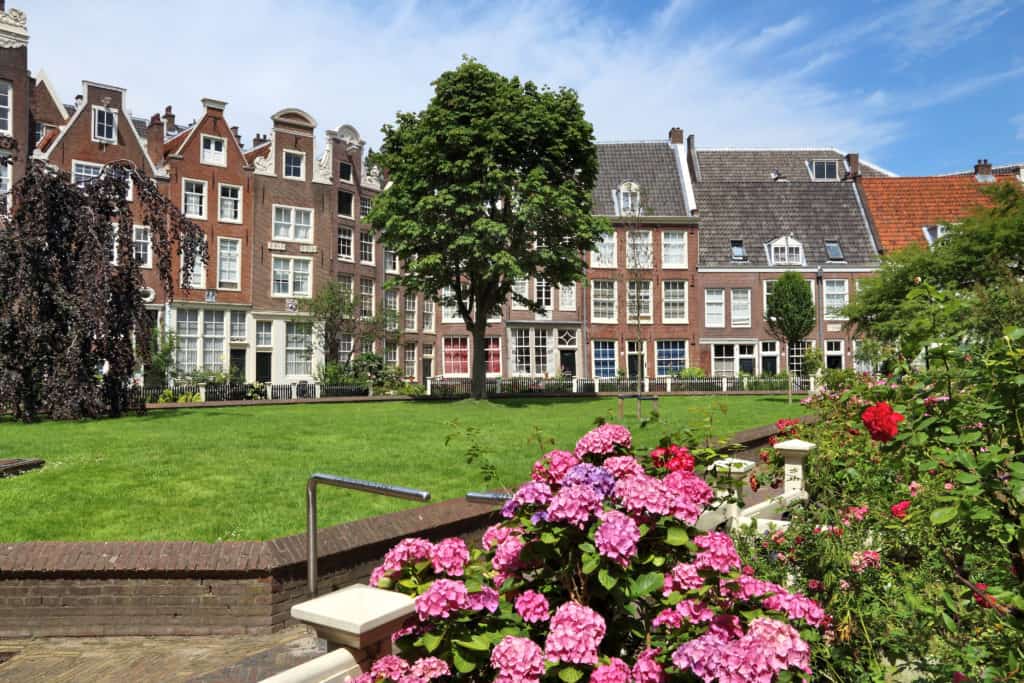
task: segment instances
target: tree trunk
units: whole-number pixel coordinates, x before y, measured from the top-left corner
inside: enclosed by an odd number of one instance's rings
[[[476,400],[486,399],[486,316],[482,316],[480,320],[474,321],[472,329],[471,378],[471,397]]]

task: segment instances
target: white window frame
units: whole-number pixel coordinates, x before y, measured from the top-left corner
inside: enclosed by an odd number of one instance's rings
[[[758,371],[762,376],[765,372],[763,362],[765,358],[775,358],[775,375],[779,374],[782,369],[780,363],[780,343],[776,340],[767,340],[759,342],[758,348]],[[774,351],[766,351],[764,347],[768,344],[773,345]]]
[[[287,321],[285,331],[285,375],[289,377],[308,377],[312,375],[313,369],[313,331],[311,322],[293,321]],[[308,371],[300,372],[290,372],[292,364],[308,365]],[[292,336],[298,337],[300,333],[303,338],[303,346],[292,345]],[[301,354],[306,358],[295,361],[292,360],[293,354]],[[289,334],[289,326],[297,330],[293,336]],[[300,327],[305,331],[299,332]],[[308,344],[304,342],[308,338]]]
[[[301,207],[279,204],[272,204],[272,215],[271,236],[273,241],[280,241],[310,244],[314,243],[315,235],[315,211],[313,208]],[[305,211],[309,213],[309,239],[302,239],[295,237],[296,233],[296,211]],[[278,209],[289,210],[288,236],[281,236],[276,234],[277,213]]]
[[[616,215],[621,216],[633,216],[642,215],[643,211],[641,204],[640,187],[637,183],[630,181],[624,181],[616,191],[614,195]]]
[[[83,189],[88,182],[100,177],[102,174],[103,164],[73,159],[71,169],[72,180],[75,185]],[[83,179],[80,184],[77,178],[78,174],[77,171],[80,168],[98,169],[96,175],[91,175]]]
[[[338,175],[339,181],[351,184],[353,183],[354,173],[354,165],[346,161],[340,161],[338,169]],[[343,166],[348,166],[348,176],[344,178],[342,171]]]
[[[243,221],[243,186],[224,183],[218,183],[218,221],[224,223],[241,224]],[[238,191],[238,197],[232,201],[236,202],[237,218],[226,218],[223,212],[224,189],[233,189]]]
[[[689,303],[688,299],[689,283],[687,280],[663,280],[662,285],[661,299],[662,307],[662,323],[667,324],[688,324]],[[674,285],[678,285],[683,294],[682,299],[685,314],[681,317],[673,317],[668,314],[667,306],[668,300],[667,292],[669,284]]]
[[[454,289],[450,287],[445,287],[442,291],[442,301],[441,305],[442,313],[442,324],[455,323],[459,323],[464,322],[458,312],[458,307],[454,300]],[[445,300],[450,298],[454,301],[450,304],[445,303]]]
[[[181,204],[183,212],[186,217],[201,220],[206,220],[208,216],[208,181],[204,180],[182,177],[181,182]],[[201,198],[202,204],[202,213],[198,214],[190,213],[188,208],[187,195],[196,193],[188,193],[187,188],[189,183],[196,183],[202,186]]]
[[[418,370],[417,347],[416,343],[407,343],[403,345],[403,354],[402,371],[405,376],[414,379],[418,378]],[[411,366],[412,372],[408,372]]]
[[[386,273],[396,274],[400,272],[399,260],[396,252],[385,247],[383,250],[384,264]]]
[[[293,256],[278,256],[274,255],[271,263],[270,294],[272,298],[309,298],[312,296],[314,275],[313,268],[313,259],[309,258]],[[280,260],[289,262],[288,271],[288,291],[283,293],[274,293],[274,262]],[[294,276],[295,272],[294,265],[296,261],[303,261],[309,264],[308,279],[309,291],[305,293],[296,293],[294,284],[295,280]]]
[[[659,368],[660,354],[660,344],[683,344],[683,364],[681,369],[689,368],[689,350],[687,340],[683,339],[661,339],[655,341],[655,377],[667,377],[675,373],[661,373]]]
[[[118,116],[118,110],[114,108],[105,107],[98,105],[93,105],[91,119],[91,141],[103,144],[117,144]],[[98,113],[100,112],[112,115],[111,127],[112,125],[112,137],[109,138],[97,136]]]
[[[258,347],[273,347],[273,321],[265,320],[257,320],[255,323],[255,345]],[[266,331],[266,337],[264,337],[261,329]]]
[[[433,332],[435,325],[435,310],[434,301],[425,294],[423,299],[422,320],[422,324],[423,332]]]
[[[0,112],[6,109],[6,127],[0,127],[0,133],[10,136],[12,136],[14,127],[13,124],[13,85],[10,81],[0,80],[0,94],[6,95],[7,104],[0,106]]]
[[[668,230],[661,231],[661,267],[664,269],[688,269],[688,235],[687,231]],[[667,257],[666,246],[666,237],[670,235],[682,235],[682,263],[670,263]]]
[[[200,143],[200,163],[211,166],[223,167],[227,167],[227,139],[223,137],[206,134],[201,134]],[[219,153],[211,151],[208,156],[206,145],[207,140],[215,142],[219,142],[222,148]]]
[[[359,201],[360,207],[359,214],[361,218],[365,218],[372,209],[373,203],[373,197],[360,195]]]
[[[224,309],[202,309],[200,330],[201,346],[199,355],[202,359],[201,367],[205,370],[211,370],[217,372],[223,371],[228,359],[225,350],[225,345],[229,338],[229,326],[230,316],[225,316]],[[207,327],[219,324],[219,336],[216,332],[216,328]],[[207,354],[211,354],[216,360],[207,361]],[[219,339],[219,344],[207,342]],[[219,316],[219,322],[214,320]],[[228,319],[227,324],[224,318]]]
[[[306,153],[295,149],[284,149],[282,152],[282,177],[289,180],[304,181],[306,178]],[[295,155],[300,157],[300,173],[298,176],[288,175],[288,170],[287,161],[289,155]]]
[[[653,321],[653,282],[649,280],[628,280],[627,285],[627,322],[633,324],[637,323],[648,324]],[[645,307],[641,309],[641,303],[646,303]]]
[[[397,332],[400,326],[399,317],[398,290],[394,289],[384,289],[382,304],[385,314],[394,314],[386,320],[386,330],[392,332]]]
[[[618,356],[618,344],[617,340],[599,339],[593,339],[591,342],[591,375],[596,379],[612,379],[616,377],[619,369]],[[596,348],[598,343],[605,344],[611,344],[612,348],[612,357],[613,363],[612,374],[599,376],[596,371]]]
[[[504,367],[502,349],[502,339],[500,335],[491,335],[485,337],[484,359],[485,363],[485,375],[488,377],[501,377]],[[489,354],[491,350],[488,345],[491,339],[497,341],[497,348],[498,370],[493,372],[488,369]]]
[[[217,237],[217,289],[225,291],[241,291],[242,260],[242,240],[239,238],[223,237]],[[237,246],[235,253],[235,269],[237,280],[234,287],[222,285],[222,273],[223,245],[228,242],[234,242]]]
[[[922,226],[922,231],[929,246],[933,245],[948,233],[948,225],[944,224],[935,224],[931,225]]]
[[[513,291],[523,297],[529,299],[530,283],[530,278],[521,278],[513,281],[512,288]],[[529,309],[524,305],[510,295],[511,303],[511,310],[516,311],[524,311]]]
[[[134,224],[132,233],[133,249],[133,255],[135,255],[135,243],[144,241],[138,239],[138,230],[145,230],[145,242],[147,245],[147,257],[145,261],[139,263],[139,267],[145,269],[151,269],[153,253],[152,246],[152,233],[149,226],[144,225]]]
[[[370,229],[361,229],[359,232],[359,250],[360,254],[359,259],[359,264],[370,265],[375,265],[376,240],[373,231]],[[370,260],[363,259],[363,250],[364,236],[369,236],[370,252]]]
[[[356,309],[361,319],[371,318],[376,315],[376,282],[373,278],[361,277],[359,280],[359,288],[358,299],[356,302],[357,307]],[[368,315],[364,313],[363,305],[366,300],[367,293],[364,290],[364,284],[370,284],[369,291],[370,312]]]
[[[559,288],[559,310],[565,312],[574,312],[577,310],[576,291],[576,283],[574,282],[567,285],[564,285]]]
[[[648,270],[654,267],[654,248],[652,230],[628,230],[626,234],[626,269]],[[634,249],[634,242],[640,242]]]
[[[201,368],[201,342],[202,334],[201,312],[199,308],[175,309],[175,325],[174,330],[176,339],[179,340],[174,351],[175,365],[184,372],[193,372]],[[187,362],[185,353],[191,355],[191,362]],[[189,326],[185,331],[181,330],[183,323]],[[184,318],[190,318],[194,314],[194,320],[184,320]],[[194,346],[188,343],[190,339]],[[186,335],[186,331],[191,333]]]
[[[716,329],[721,329],[726,327],[726,313],[725,288],[717,287],[719,288],[705,288],[704,295],[705,310],[704,315],[705,319],[704,324],[705,328]],[[713,324],[708,308],[710,303],[721,304],[721,321],[717,324]],[[711,302],[710,298],[710,292],[720,293],[721,296],[720,301]]]
[[[824,320],[841,321],[847,319],[841,313],[833,312],[829,312],[832,306],[829,302],[830,293],[828,284],[840,282],[843,284],[842,293],[843,302],[839,309],[841,309],[848,305],[850,301],[849,280],[844,278],[842,279],[825,279],[823,282],[823,294],[825,310]],[[839,294],[837,292],[832,294]]]
[[[808,163],[808,168],[812,182],[835,182],[839,180],[840,168],[838,159],[811,159]],[[827,177],[827,169],[830,164],[835,167],[835,177],[828,177],[818,178],[816,174],[816,164],[825,164],[826,174]]]
[[[472,345],[468,336],[452,335],[445,335],[442,339],[441,370],[444,377],[469,377],[472,369]],[[465,373],[459,372],[448,373],[446,363],[447,352],[449,344],[449,340],[460,340],[465,343],[466,353],[466,367],[467,369]],[[459,347],[463,346],[460,342]]]
[[[828,369],[828,358],[831,356],[838,356],[840,360],[840,366],[838,369],[846,369],[846,353],[845,340],[841,339],[824,339],[824,348],[822,358],[824,365],[823,369]],[[831,352],[828,350],[830,344],[839,344],[839,350]]]
[[[607,323],[614,324],[618,322],[618,282],[614,280],[591,280],[591,318],[594,323]],[[599,317],[596,312],[596,289],[594,285],[598,283],[610,283],[612,286],[612,317]]]
[[[539,320],[551,320],[554,307],[554,298],[552,286],[550,282],[541,278],[537,278],[534,282],[535,296],[536,303],[544,308],[544,313],[535,313],[535,318]]]
[[[343,225],[338,225],[337,259],[349,262],[354,262],[354,230],[351,226]],[[347,255],[342,252],[342,238],[343,232],[347,232],[348,251]]]
[[[228,335],[231,342],[244,342],[247,338],[247,313],[243,310],[231,310],[229,316],[229,328]],[[240,326],[241,330],[239,334],[236,334],[236,319],[240,319]]]
[[[734,288],[730,290],[730,319],[731,327],[738,328],[750,328],[752,324],[752,297],[750,288]],[[737,308],[737,293],[745,293],[746,301],[746,307],[745,320],[742,310]],[[742,295],[738,301],[742,304]]]
[[[190,290],[194,291],[206,289],[207,277],[207,265],[201,261],[200,255],[197,248],[197,252],[192,272],[192,281],[189,285]],[[209,243],[205,234],[202,239],[205,244]],[[180,279],[184,285],[183,272]]]
[[[618,242],[618,236],[615,231],[602,235],[602,240],[597,249],[591,252],[591,268],[608,268],[612,269],[617,268],[618,262],[617,248]],[[610,244],[611,246],[610,260],[602,259],[602,247],[606,247]]]
[[[766,244],[768,262],[773,266],[802,266],[806,264],[806,254],[801,242],[787,235]],[[785,258],[781,260],[776,258],[775,251],[777,247],[782,248]],[[797,260],[792,260],[789,253],[792,248],[797,248]]]
[[[403,292],[402,316],[403,320],[402,324],[404,331],[411,332],[416,332],[418,329],[418,314],[419,308],[417,296],[414,292]],[[408,305],[412,301],[412,308]]]

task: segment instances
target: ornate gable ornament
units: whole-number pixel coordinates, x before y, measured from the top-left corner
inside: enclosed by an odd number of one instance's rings
[[[253,164],[255,173],[260,175],[275,176],[275,167],[274,160],[276,152],[274,143],[271,141],[269,153],[263,156],[255,157]]]
[[[27,17],[23,11],[14,9],[4,12],[0,12],[0,47],[5,48],[17,48],[26,46],[29,40],[29,36],[27,30]]]
[[[313,182],[317,183],[332,184],[333,153],[329,138],[324,152],[313,169]]]

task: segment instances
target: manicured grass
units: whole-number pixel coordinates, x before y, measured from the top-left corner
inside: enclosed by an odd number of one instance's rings
[[[598,416],[613,418],[615,398],[586,400],[533,399],[489,401],[323,404],[151,411],[147,416],[72,423],[0,424],[0,457],[38,457],[47,461],[43,469],[0,481],[0,542],[39,540],[260,540],[305,531],[304,488],[309,474],[317,471],[427,489],[437,502],[497,484],[483,482],[479,464],[467,465],[465,427],[475,427],[502,484],[513,485],[525,480],[541,448],[529,440],[535,428],[556,440],[556,447],[570,449]],[[664,434],[688,425],[698,428],[711,415],[716,437],[804,413],[803,407],[778,396],[662,397],[660,422],[639,430],[636,419],[625,419],[639,445],[649,447]],[[320,526],[326,526],[415,505],[409,502],[340,489],[321,488]],[[457,419],[463,429],[457,431],[450,423]],[[460,432],[446,447],[446,436]]]

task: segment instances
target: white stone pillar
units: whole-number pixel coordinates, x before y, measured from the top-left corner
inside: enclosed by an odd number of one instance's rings
[[[774,444],[773,448],[783,457],[784,465],[784,477],[783,496],[798,496],[804,494],[804,469],[808,455],[816,448],[815,444],[798,439],[791,439]]]

